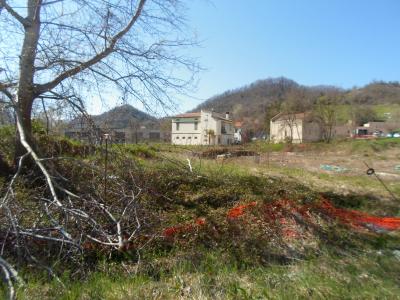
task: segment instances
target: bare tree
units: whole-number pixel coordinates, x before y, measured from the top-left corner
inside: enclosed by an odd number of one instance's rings
[[[0,76],[0,91],[20,114],[21,118],[20,123],[26,134],[26,139],[29,144],[34,145],[32,134],[32,108],[36,100],[64,101],[71,105],[82,105],[84,99],[95,92],[100,99],[111,92],[119,95],[122,99],[140,101],[147,109],[155,106],[172,107],[171,92],[186,92],[193,82],[193,75],[199,70],[193,60],[182,54],[181,49],[193,45],[193,40],[187,38],[184,30],[185,20],[181,15],[182,5],[178,0],[69,0],[27,0],[25,6],[16,5],[21,1],[0,0],[1,15],[0,52],[1,71]],[[16,159],[27,151],[19,139],[16,148]]]
[[[134,242],[138,250],[137,234],[143,229],[143,213],[137,201],[143,190],[137,182],[142,178],[132,173],[137,168],[131,160],[121,161],[120,174],[109,174],[107,194],[102,194],[102,170],[96,165],[85,165],[82,161],[59,157],[41,157],[32,135],[32,113],[36,101],[43,99],[43,108],[50,103],[67,106],[84,114],[84,99],[95,93],[101,98],[108,93],[118,94],[122,99],[139,101],[147,108],[157,106],[170,107],[174,104],[170,93],[183,93],[191,87],[198,66],[179,50],[195,43],[185,37],[184,20],[180,14],[182,7],[178,0],[69,0],[27,0],[25,6],[17,5],[17,1],[0,0],[0,46],[0,100],[15,111],[18,136],[15,154],[17,164],[16,171],[0,198],[0,234],[3,238],[0,253],[0,271],[9,287],[11,299],[15,297],[14,283],[19,282],[18,275],[11,263],[16,260],[42,265],[54,276],[52,269],[41,262],[37,254],[37,245],[43,245],[40,252],[48,252],[48,257],[63,256],[73,259],[82,254],[92,243],[120,251]],[[15,185],[24,186],[23,165],[29,157],[41,172],[33,177],[35,191],[22,203]],[[78,176],[88,181],[84,189],[72,184]],[[24,213],[24,205],[30,205],[28,214]],[[74,168],[83,174],[73,174]],[[0,165],[5,161],[0,156]]]
[[[335,126],[337,125],[338,115],[338,106],[343,98],[342,94],[338,91],[332,90],[318,98],[314,107],[313,115],[313,119],[319,124],[321,131],[323,140],[328,143],[331,142],[335,135]]]
[[[286,137],[287,138],[287,142],[292,143],[295,132],[300,140],[300,138],[298,113],[303,113],[308,107],[306,90],[302,89],[292,89],[288,94],[286,99],[280,107],[282,114],[282,118],[284,125],[285,131],[287,127],[290,130]]]
[[[366,105],[361,105],[354,103],[352,103],[350,113],[353,123],[358,126],[361,126],[366,123],[371,121],[375,121],[378,120],[378,116],[376,112],[373,108],[373,107]]]

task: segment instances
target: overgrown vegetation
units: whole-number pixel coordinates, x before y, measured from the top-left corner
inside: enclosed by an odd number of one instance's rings
[[[60,289],[59,283],[55,281],[50,282],[33,277],[28,288],[20,293],[22,299],[160,299],[281,299],[296,298],[319,299],[324,298],[357,299],[369,299],[380,298],[397,299],[400,292],[398,274],[400,270],[398,260],[391,252],[383,251],[376,251],[355,256],[340,257],[327,253],[321,257],[286,265],[281,265],[250,267],[244,265],[238,266],[236,261],[231,261],[224,253],[216,252],[206,253],[199,251],[201,253],[196,260],[179,257],[174,259],[170,257],[168,263],[160,263],[154,266],[143,266],[143,270],[136,274],[134,269],[129,273],[112,265],[103,266],[103,271],[91,274],[85,282],[76,281],[65,278],[66,289]],[[154,261],[161,261],[161,258],[153,258]]]
[[[65,179],[63,186],[80,195],[90,213],[97,216],[100,223],[110,235],[116,234],[113,223],[101,214],[89,199],[96,197],[116,213],[126,206],[120,195],[132,191],[140,192],[136,198],[135,213],[122,224],[124,229],[137,228],[135,217],[142,225],[135,238],[118,248],[109,247],[85,238],[81,240],[82,256],[66,245],[61,248],[53,243],[35,243],[27,237],[24,242],[41,266],[51,267],[53,273],[48,273],[45,268],[37,274],[28,253],[19,256],[12,241],[4,241],[4,255],[12,261],[23,260],[20,270],[27,284],[17,290],[20,299],[45,299],[160,298],[164,299],[189,298],[227,299],[275,298],[290,295],[309,298],[332,297],[364,298],[393,297],[399,293],[395,267],[389,267],[397,262],[398,233],[388,234],[343,223],[327,214],[320,205],[323,198],[340,207],[374,212],[376,208],[365,204],[370,202],[362,197],[346,197],[333,193],[321,193],[295,181],[277,177],[256,175],[242,167],[208,160],[193,160],[191,172],[186,160],[173,152],[160,150],[156,145],[113,145],[108,149],[107,190],[104,196],[104,169],[105,161],[104,146],[89,146],[62,138],[53,138],[39,132],[36,137],[40,142],[42,155],[60,157],[52,165]],[[18,223],[22,226],[38,218],[36,214],[37,199],[47,195],[39,175],[34,173],[23,176],[37,176],[33,182],[31,177],[20,177],[15,189],[17,202],[13,209],[20,211]],[[95,229],[82,222],[79,227],[70,229],[85,232]],[[394,207],[387,207],[387,213],[394,213]],[[58,275],[64,287],[51,275]],[[8,182],[3,180],[2,193]],[[267,145],[277,149],[281,145]]]

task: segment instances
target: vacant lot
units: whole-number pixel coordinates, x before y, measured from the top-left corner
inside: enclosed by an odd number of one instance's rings
[[[51,265],[54,273],[49,274],[44,266],[38,273],[30,264],[20,269],[26,284],[18,289],[20,299],[250,299],[329,298],[372,299],[381,298],[396,299],[400,293],[400,251],[399,244],[398,219],[381,219],[372,216],[399,216],[400,183],[398,179],[399,149],[397,140],[343,142],[330,145],[318,144],[288,146],[284,145],[252,144],[241,147],[222,149],[176,147],[168,145],[115,145],[111,147],[109,166],[109,188],[116,197],[121,190],[120,178],[131,184],[126,175],[129,170],[133,184],[140,186],[142,191],[138,201],[146,223],[145,235],[136,237],[138,244],[127,250],[107,252],[105,248],[91,245],[80,262],[67,263],[52,256],[43,257],[43,266]],[[59,165],[61,172],[84,191],[86,186],[98,186],[101,190],[103,182],[85,171],[84,165],[102,167],[104,152],[64,140],[57,149],[74,158]],[[21,201],[29,202],[35,191],[28,186],[21,195]],[[382,182],[375,177],[366,175],[367,165],[374,168]],[[241,154],[214,158],[204,152]],[[127,169],[128,161],[133,169]],[[78,269],[85,264],[86,270]],[[12,249],[5,249],[11,255]]]
[[[225,158],[215,159],[198,158],[194,153],[211,151],[207,149],[181,149],[172,156],[183,159],[186,157],[201,170],[208,167],[235,170],[239,170],[260,176],[275,176],[300,182],[316,190],[327,192],[331,191],[343,195],[355,194],[386,202],[395,202],[394,197],[400,197],[400,139],[383,139],[381,140],[354,140],[325,144],[319,143],[299,145],[271,145],[261,142],[240,147],[226,148],[224,152],[233,153],[239,149],[250,150],[260,154],[255,155],[235,157],[229,155]],[[367,170],[373,167],[375,174],[367,175]]]

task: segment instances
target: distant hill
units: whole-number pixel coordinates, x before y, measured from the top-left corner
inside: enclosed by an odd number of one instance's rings
[[[387,82],[380,81],[376,82],[373,82],[365,86],[360,88],[356,88],[346,92],[346,99],[349,103],[368,104],[376,105],[385,104],[400,104],[400,82]]]
[[[236,89],[227,91],[219,95],[213,97],[196,107],[193,111],[198,111],[201,109],[212,109],[219,112],[225,112],[229,111],[234,119],[243,120],[249,124],[255,131],[260,130],[264,127],[265,121],[268,117],[268,112],[274,104],[279,104],[284,102],[293,95],[297,95],[301,98],[299,111],[311,108],[316,99],[320,96],[332,90],[336,91],[342,95],[342,104],[371,105],[383,105],[394,106],[400,105],[400,84],[397,82],[374,82],[360,88],[347,89],[343,89],[333,86],[307,86],[301,85],[294,81],[283,77],[278,78],[271,78],[257,81],[249,85]]]
[[[274,78],[257,81],[247,86],[232,90],[227,91],[219,95],[215,96],[204,102],[191,111],[197,111],[203,109],[214,109],[215,111],[222,112],[228,111],[232,113],[235,118],[241,117],[254,116],[254,112],[263,112],[267,104],[276,101],[283,101],[290,90],[301,88],[299,84],[292,80],[289,79],[283,78]]]
[[[150,115],[144,112],[139,110],[128,104],[119,106],[99,115],[92,117],[96,125],[101,127],[105,126],[111,128],[123,128],[128,127],[131,121],[142,124],[157,122],[157,119]]]
[[[96,126],[103,128],[107,128],[118,129],[125,128],[134,125],[134,124],[143,125],[147,127],[153,127],[158,125],[158,120],[154,117],[144,112],[139,110],[128,104],[119,106],[112,109],[99,115],[90,116]],[[80,125],[83,117],[78,117],[73,120],[69,123],[69,127],[81,126]]]

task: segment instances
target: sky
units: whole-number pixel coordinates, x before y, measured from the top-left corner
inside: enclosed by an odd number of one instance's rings
[[[188,6],[188,23],[196,33],[202,45],[194,50],[192,54],[198,58],[199,62],[206,70],[199,74],[199,83],[192,97],[181,100],[180,110],[184,111],[190,109],[210,97],[228,90],[243,86],[259,79],[282,76],[289,78],[306,85],[335,85],[347,88],[364,85],[374,80],[400,81],[400,0],[394,0],[248,0],[244,1],[236,0],[193,0]]]
[[[334,85],[346,88],[364,85],[374,80],[396,81],[400,80],[400,0],[212,0],[187,0],[187,21],[190,29],[197,37],[201,45],[191,50],[190,54],[195,57],[204,69],[199,75],[197,89],[187,96],[177,98],[178,112],[183,112],[192,109],[206,99],[230,89],[238,88],[260,79],[283,76],[305,85]]]

